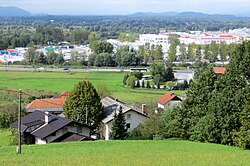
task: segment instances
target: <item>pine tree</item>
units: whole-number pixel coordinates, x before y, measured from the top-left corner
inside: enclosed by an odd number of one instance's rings
[[[146,88],[150,89],[151,87],[149,81],[147,81],[146,86]]]
[[[122,107],[120,105],[119,112],[117,115],[115,112],[113,121],[112,126],[112,131],[110,137],[111,139],[116,140],[124,140],[126,139],[128,135],[126,125],[126,121],[122,111]]]
[[[142,82],[142,83],[141,87],[144,88],[145,88],[145,84],[143,79]]]
[[[99,101],[101,100],[96,90],[92,84],[91,82],[84,80],[75,85],[74,89],[72,90],[67,98],[63,107],[63,112],[66,118],[67,118],[71,119],[80,123],[84,123],[86,122],[95,128],[99,126],[102,119],[103,111],[104,110],[101,102]]]
[[[136,88],[140,88],[140,81],[138,79],[136,82]]]
[[[123,84],[126,85],[126,82],[129,76],[130,75],[126,74],[123,79]]]

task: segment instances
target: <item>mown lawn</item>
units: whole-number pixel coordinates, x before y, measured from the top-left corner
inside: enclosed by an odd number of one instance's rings
[[[87,79],[95,85],[101,84],[105,85],[109,88],[112,93],[112,96],[121,100],[129,104],[137,102],[142,103],[150,103],[155,101],[159,97],[163,94],[167,92],[163,90],[149,89],[132,89],[124,87],[122,83],[123,78],[126,73],[93,73],[95,72],[87,73],[76,73],[72,74],[66,73],[44,72],[26,72],[0,71],[0,87],[5,87],[19,89],[29,89],[44,90],[56,92],[60,92],[73,89],[74,85],[81,80]],[[176,95],[181,95],[185,91],[175,91]]]
[[[85,165],[89,166],[108,165],[108,166],[117,165],[121,166],[126,165],[139,166],[137,165],[148,166],[160,165],[165,166],[171,165],[174,166],[201,166],[205,165],[226,166],[230,165],[231,166],[250,165],[250,151],[228,146],[204,143],[191,142],[187,141],[167,140],[156,140],[152,141],[101,141],[69,143],[63,143],[43,145],[29,145],[23,146],[22,150],[23,154],[16,155],[14,146],[0,148],[0,161],[1,165],[58,165]]]

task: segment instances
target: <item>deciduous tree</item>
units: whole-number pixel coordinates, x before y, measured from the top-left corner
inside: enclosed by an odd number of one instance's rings
[[[68,97],[67,98],[63,107],[63,112],[66,118],[68,118],[81,123],[87,123],[95,128],[99,126],[101,121],[103,117],[103,107],[100,101],[101,100],[96,90],[92,84],[91,82],[85,80],[79,82],[75,85],[74,89],[70,92]]]

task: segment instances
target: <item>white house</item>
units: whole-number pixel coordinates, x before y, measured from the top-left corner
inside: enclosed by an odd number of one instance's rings
[[[121,106],[122,107],[122,111],[126,120],[126,122],[127,130],[130,131],[137,127],[138,125],[142,123],[148,118],[146,114],[145,113],[146,108],[145,105],[142,105],[142,109],[131,107],[122,102],[117,100],[110,97],[106,97],[101,100],[101,101],[104,107],[104,113],[105,117],[102,121],[102,138],[106,139],[104,140],[109,140],[109,137],[112,130],[112,124],[114,117],[115,112],[117,112],[119,107]]]
[[[166,93],[157,100],[158,106],[158,108],[164,109],[165,110],[175,105],[178,105],[183,101],[173,93]]]

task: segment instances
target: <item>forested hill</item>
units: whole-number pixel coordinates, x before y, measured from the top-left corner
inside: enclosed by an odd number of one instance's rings
[[[160,13],[146,12],[138,12],[131,15],[134,16],[167,16],[184,17],[212,17],[227,18],[225,17],[229,18],[233,18],[237,16],[226,14],[209,14],[198,12],[180,12],[182,13],[174,12],[164,12]]]
[[[30,14],[29,12],[24,10],[17,7],[9,6],[11,7],[1,7],[0,5],[0,17],[16,17],[27,16],[31,16],[31,12]]]

